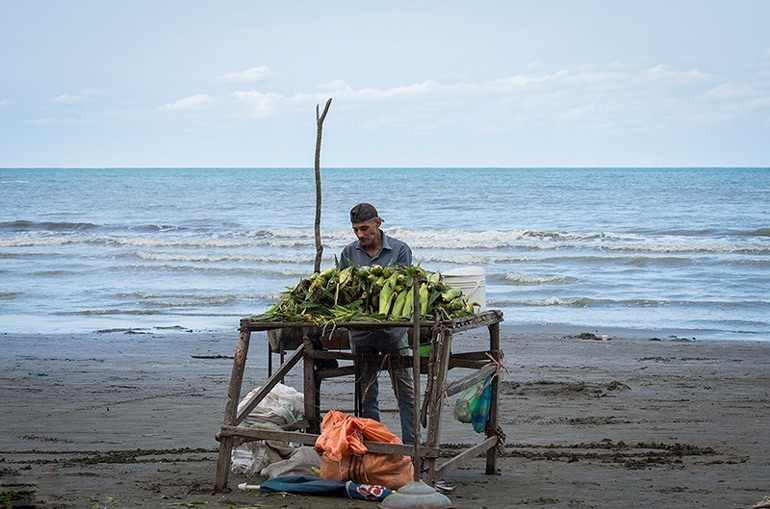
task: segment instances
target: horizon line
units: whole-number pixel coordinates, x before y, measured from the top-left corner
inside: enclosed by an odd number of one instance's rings
[[[650,166],[632,166],[612,165],[590,166],[466,166],[396,166],[322,166],[321,169],[340,169],[345,170],[374,169],[669,169],[673,168],[684,169],[770,169],[770,166],[743,165],[735,166],[716,165],[678,166],[664,166],[660,165]],[[73,169],[99,170],[118,169],[157,169],[161,170],[168,169],[290,169],[313,170],[314,166],[9,166],[0,168],[0,170]]]

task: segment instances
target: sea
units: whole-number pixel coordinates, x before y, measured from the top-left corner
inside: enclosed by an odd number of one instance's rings
[[[386,233],[411,245],[415,262],[431,271],[470,266],[484,268],[487,308],[502,309],[507,325],[554,325],[687,331],[701,337],[770,341],[770,168],[321,168],[323,267],[331,266],[344,246],[354,240],[347,213],[356,202],[370,202],[378,208]],[[264,312],[281,297],[281,293],[314,271],[315,171],[311,168],[0,168],[0,333],[75,333],[114,330],[236,330],[240,318]]]

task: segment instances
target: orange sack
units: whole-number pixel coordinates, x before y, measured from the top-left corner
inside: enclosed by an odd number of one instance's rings
[[[367,452],[364,440],[396,444],[401,444],[401,440],[391,433],[385,425],[372,419],[356,417],[342,413],[336,410],[330,410],[324,418],[322,424],[322,432],[315,444],[315,449],[321,457],[321,467],[320,478],[338,481],[351,481],[361,484],[377,484],[393,489],[399,489],[413,479],[414,471],[410,456],[406,456],[372,453]]]

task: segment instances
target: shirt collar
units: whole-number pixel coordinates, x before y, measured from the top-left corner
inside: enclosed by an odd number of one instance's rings
[[[382,244],[380,250],[374,256],[370,256],[370,258],[375,258],[385,250],[390,251],[392,250],[388,237],[383,230],[380,230],[382,237]],[[362,251],[368,255],[368,251],[364,248],[362,244],[358,241],[355,249]]]

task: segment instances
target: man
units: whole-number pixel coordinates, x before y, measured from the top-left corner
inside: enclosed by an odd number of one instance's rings
[[[392,265],[400,267],[412,264],[412,251],[407,244],[386,235],[380,228],[383,221],[379,216],[375,207],[367,203],[361,203],[351,208],[350,217],[353,230],[358,240],[351,243],[343,249],[340,261],[340,270],[352,264],[359,266]],[[405,328],[391,327],[372,331],[349,331],[349,337],[353,353],[374,354],[410,355],[410,351]],[[410,444],[414,442],[414,388],[411,369],[394,364],[391,376],[391,381],[398,402],[403,444]],[[362,385],[364,392],[362,407],[362,416],[380,421],[378,399],[378,385],[379,363],[367,363],[363,365]]]

